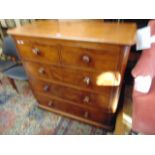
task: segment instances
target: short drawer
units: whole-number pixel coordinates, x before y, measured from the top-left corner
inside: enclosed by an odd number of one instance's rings
[[[45,43],[47,42],[43,40],[39,41],[33,39],[32,41],[31,38],[18,38],[17,40],[16,38],[16,43],[19,50],[20,56],[21,56],[23,60],[29,60],[37,62],[41,62],[54,64],[58,64],[60,63],[59,56],[59,51],[57,46],[52,45]]]
[[[52,65],[46,65],[42,63],[36,63],[28,61],[26,61],[25,60],[24,65],[26,68],[27,73],[28,71],[29,76],[30,76],[34,78],[38,78],[38,77],[42,79],[49,80],[57,81],[61,81],[63,80],[62,77],[62,72],[60,67]]]
[[[100,109],[100,108],[105,109],[110,111],[110,103],[111,99],[110,99],[112,92],[112,87],[105,88],[105,90],[99,94],[97,93],[90,92],[78,89],[72,88],[65,86],[60,85],[47,82],[34,79],[36,80],[31,80],[31,84],[34,90],[34,92],[39,92],[50,96],[50,95],[64,99],[70,101],[68,102],[72,102],[81,106],[93,108]]]
[[[46,97],[39,94],[36,94],[37,100],[40,102],[38,103],[49,108],[54,109],[60,111],[60,115],[61,113],[61,111],[76,116],[89,120],[101,123],[108,123],[110,119],[109,114],[105,112],[94,109],[92,110],[84,108],[79,107],[71,104],[65,101],[56,100],[55,98],[51,97]]]
[[[61,53],[62,59],[62,64],[69,66],[80,67],[92,69],[97,69],[112,70],[116,69],[118,63],[121,50],[121,47],[117,46],[110,46],[110,44],[107,48],[100,50],[87,49],[74,47],[62,47]]]

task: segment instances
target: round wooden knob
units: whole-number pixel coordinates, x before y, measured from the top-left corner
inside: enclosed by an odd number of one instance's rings
[[[90,113],[86,112],[84,114],[85,119],[86,118],[88,118],[88,114]]]
[[[33,48],[32,50],[35,55],[39,55],[40,54],[40,50],[37,48]]]
[[[82,59],[84,63],[89,63],[90,61],[90,57],[88,55],[84,55],[82,58]]]
[[[54,104],[54,102],[53,101],[49,101],[48,104],[48,106],[53,106]]]
[[[45,73],[45,69],[42,67],[41,68],[40,67],[38,71],[40,74],[44,74]]]
[[[47,92],[49,90],[49,86],[47,85],[46,84],[43,88],[43,90]]]
[[[89,103],[90,101],[90,97],[89,96],[85,96],[83,100],[84,103]]]
[[[84,77],[84,78],[83,82],[87,85],[90,85],[91,79],[90,81],[90,77]]]

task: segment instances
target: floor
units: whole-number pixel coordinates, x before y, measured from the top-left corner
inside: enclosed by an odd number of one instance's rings
[[[123,109],[119,112],[116,123],[116,127],[114,132],[106,132],[102,129],[79,122],[53,113],[42,110],[37,107],[37,102],[35,99],[27,82],[15,81],[17,86],[20,93],[18,95],[16,92],[11,86],[7,78],[2,74],[0,74],[0,79],[2,79],[3,85],[0,85],[0,134],[24,134],[28,135],[28,134],[32,135],[36,134],[37,136],[38,134],[45,135],[43,134],[50,135],[54,134],[59,135],[65,134],[70,135],[93,135],[98,134],[96,135],[113,134],[128,134],[129,129],[130,131],[131,124],[130,120],[131,112],[132,103],[131,98],[132,86],[127,86],[125,92],[125,99]]]
[[[131,117],[132,113],[132,99],[131,94],[132,96],[132,91],[133,87],[129,85],[127,85],[125,91],[125,98],[124,100],[123,107],[120,111],[117,118],[116,122],[116,126],[115,129],[114,134],[119,135],[125,134],[125,135],[129,133],[131,129],[132,119]]]

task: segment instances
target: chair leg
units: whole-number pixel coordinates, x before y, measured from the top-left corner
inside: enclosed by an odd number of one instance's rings
[[[18,93],[19,93],[16,85],[14,79],[8,77],[9,80],[12,86],[16,91]]]

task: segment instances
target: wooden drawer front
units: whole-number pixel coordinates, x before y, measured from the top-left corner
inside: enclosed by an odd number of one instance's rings
[[[73,47],[63,47],[61,52],[62,58],[62,63],[65,65],[72,65],[77,67],[92,68],[97,69],[112,70],[116,69],[117,63],[118,65],[118,60],[120,53],[121,48],[118,47],[120,46],[113,46],[110,48],[109,46],[109,49],[97,50],[86,49]]]
[[[80,105],[90,107],[99,109],[102,108],[107,110],[111,110],[109,109],[110,107],[110,94],[112,93],[112,89],[108,89],[108,88],[103,92],[101,93],[103,94],[94,93],[86,91],[74,89],[75,88],[63,87],[65,86],[61,87],[62,89],[61,98],[65,99],[69,101],[71,101]]]
[[[64,84],[65,83],[71,84],[73,85],[90,90],[91,92],[92,90],[101,93],[99,92],[103,92],[108,89],[104,88],[109,86],[110,87],[115,85],[112,83],[116,83],[116,79],[114,78],[113,80],[111,77],[109,81],[106,77],[106,76],[101,76],[103,75],[107,75],[107,72],[101,71],[92,72],[79,70],[80,69],[71,69],[63,67],[62,71],[63,77]],[[109,72],[112,73],[116,73],[114,72]],[[105,77],[104,81],[103,79]]]
[[[51,80],[49,79],[56,81],[62,81],[62,72],[60,67],[58,67],[51,65],[47,65],[39,63],[36,63],[25,61],[24,64],[29,75],[30,76],[38,78],[38,77],[44,79],[46,79]]]
[[[34,91],[37,92],[43,93],[47,95],[51,95],[61,97],[62,92],[62,88],[58,85],[49,83],[50,82],[46,82],[41,80],[31,79],[30,82],[32,86]]]
[[[49,44],[45,44],[44,41],[43,41],[39,43],[40,42],[31,41],[31,37],[30,39],[22,39],[21,41],[19,37],[16,41],[17,42],[17,46],[19,50],[20,54],[22,58],[22,59],[26,60],[30,60],[38,62],[43,62],[47,63],[56,64],[60,63],[59,60],[59,55],[58,48],[55,46],[53,46]],[[22,41],[22,43],[19,42]]]
[[[41,96],[40,94],[36,94],[38,95],[36,96],[40,104],[53,109],[58,110],[59,110],[61,115],[61,111],[63,112],[69,113],[69,114],[73,115],[86,119],[94,121],[101,123],[107,123],[109,121],[109,117],[108,113],[103,113],[103,112],[96,109],[90,110],[83,108],[70,104],[69,103],[65,101],[60,101],[59,99],[59,101],[51,97],[50,98],[45,96]]]
[[[110,101],[110,96],[112,92],[112,88],[105,88],[105,89],[102,93],[102,94],[87,92],[89,91],[78,90],[73,88],[65,87],[67,86],[62,86],[55,84],[38,80],[34,79],[36,80],[31,80],[31,83],[35,92],[38,92],[43,93],[47,95],[52,95],[69,101],[73,102],[82,106],[88,107],[99,108],[97,109],[102,108],[107,109],[111,107],[109,107]]]

